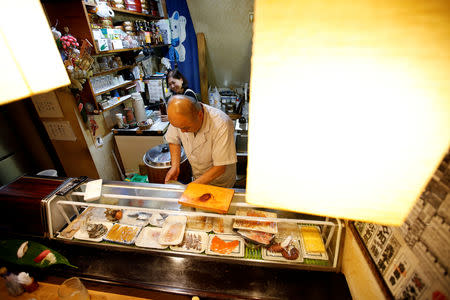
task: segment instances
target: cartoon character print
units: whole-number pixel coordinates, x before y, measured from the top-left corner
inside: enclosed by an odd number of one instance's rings
[[[182,44],[186,39],[186,22],[187,22],[185,17],[180,15],[178,11],[175,11],[169,19],[170,20],[171,32],[172,39],[171,40],[172,45],[169,50],[169,57],[171,61],[184,62],[185,58],[186,51],[184,45]]]

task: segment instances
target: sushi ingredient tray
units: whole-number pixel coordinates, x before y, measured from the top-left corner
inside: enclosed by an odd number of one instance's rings
[[[233,224],[234,220],[230,218],[222,218],[218,217],[220,218],[214,218],[213,223],[213,229],[214,233],[219,234],[234,234],[233,228]]]
[[[150,221],[151,214],[143,212],[139,212],[135,210],[124,210],[123,212],[123,216],[118,223],[122,224],[135,226],[139,226],[143,227],[149,224],[149,219]]]
[[[135,240],[137,237],[142,227],[136,226],[125,225],[116,223],[111,228],[103,239],[103,240],[116,243],[127,244],[129,245],[134,244]]]
[[[277,226],[276,222],[262,221],[247,220],[241,219],[236,219],[233,224],[233,228],[238,229],[245,229],[265,232],[275,234],[277,233]],[[240,209],[236,211],[236,215],[239,216],[262,217],[260,218],[276,218],[278,214],[274,213],[268,212],[250,209]]]
[[[303,257],[305,258],[323,260],[328,260],[328,256],[320,232],[320,228],[317,226],[312,226],[308,225],[306,226],[302,225],[304,226],[300,226],[301,235],[300,242],[303,252]]]
[[[139,247],[148,248],[162,249],[166,249],[167,247],[168,246],[159,244],[158,240],[162,230],[161,228],[149,227],[144,227],[141,231],[136,240],[135,241],[135,245]]]
[[[244,257],[244,250],[245,246],[243,238],[233,235],[220,235],[210,234],[209,239],[208,246],[206,250],[206,254],[213,255],[225,256],[240,257]]]
[[[184,237],[182,243],[178,245],[174,245],[170,246],[170,249],[176,251],[188,252],[201,253],[205,251],[208,243],[208,235],[206,232],[192,231],[186,231],[184,235]]]
[[[277,231],[278,231],[275,237],[275,240],[280,241],[280,242],[289,236],[291,236],[293,239],[298,240],[301,238],[300,234],[300,230],[298,224],[296,223],[280,222],[278,223],[277,224]]]
[[[94,221],[95,222],[90,222],[85,224],[78,230],[74,236],[75,239],[90,241],[96,242],[100,242],[107,233],[113,226],[113,223],[104,221],[100,222]]]
[[[83,225],[86,221],[85,221],[87,217],[91,216],[92,212],[94,211],[94,207],[88,207],[78,216],[65,228],[59,233],[59,237],[65,239],[72,239],[76,233]]]
[[[186,216],[168,216],[165,221],[164,225],[163,225],[161,234],[158,240],[159,244],[164,245],[177,245],[181,243],[183,239],[187,220]]]
[[[285,253],[285,255],[289,258],[286,258],[283,254],[282,250],[278,252],[279,251],[271,251],[272,247],[263,248],[261,251],[262,257],[264,260],[277,261],[302,263],[303,261],[303,253],[300,245],[298,241],[299,240],[292,240],[291,243],[287,249],[288,250],[284,249]],[[294,251],[297,251],[298,255],[295,259],[292,259],[296,256],[293,256],[294,252]],[[294,247],[296,250],[292,250]]]
[[[200,231],[209,232],[212,230],[213,226],[213,219],[209,217],[201,216],[189,217],[188,215],[187,220],[186,229],[189,230],[195,230]]]
[[[97,221],[108,222],[108,221],[105,214],[106,209],[105,208],[97,207],[88,207],[84,213],[83,211],[83,213],[88,220],[91,221]]]
[[[167,214],[153,213],[149,219],[149,221],[150,225],[154,226],[159,227],[161,228],[164,224],[165,220],[168,216]]]
[[[274,235],[269,233],[257,231],[241,229],[236,232],[243,237],[248,241],[266,246],[270,244],[271,241],[274,237]]]

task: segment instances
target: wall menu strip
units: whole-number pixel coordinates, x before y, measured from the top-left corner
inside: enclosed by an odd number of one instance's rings
[[[387,295],[396,299],[450,299],[450,277],[448,273],[450,266],[450,151],[444,158],[432,178],[409,214],[403,225],[398,227],[380,225],[355,221],[349,224],[370,265],[380,282]]]

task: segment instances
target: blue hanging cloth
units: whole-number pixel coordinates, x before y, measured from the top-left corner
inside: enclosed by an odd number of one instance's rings
[[[169,49],[168,56],[171,62],[172,69],[175,69],[175,64],[177,64],[178,68],[188,81],[189,88],[193,90],[197,93],[200,93],[200,78],[199,73],[197,40],[195,31],[186,0],[166,0],[166,6],[171,26],[172,44]]]

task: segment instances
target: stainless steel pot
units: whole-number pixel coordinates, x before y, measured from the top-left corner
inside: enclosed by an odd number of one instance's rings
[[[150,183],[164,183],[165,177],[167,173],[171,167],[171,158],[168,144],[161,144],[154,147],[147,151],[144,155],[143,160],[146,166],[147,170],[148,179]],[[178,179],[181,183],[189,183],[192,179],[192,173],[191,168],[184,150],[181,146],[180,173]]]

